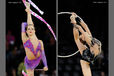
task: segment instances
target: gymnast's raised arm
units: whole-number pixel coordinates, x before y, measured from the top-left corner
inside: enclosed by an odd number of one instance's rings
[[[28,38],[26,34],[26,29],[25,28],[27,27],[27,23],[26,22],[22,22],[21,27],[21,38],[23,43],[26,42],[27,38]]]
[[[79,33],[78,28],[76,28],[77,25],[75,20],[75,16],[73,15],[70,16],[71,22],[73,25],[73,33],[75,41],[76,42],[79,38]]]
[[[44,47],[43,43],[40,39],[41,47],[41,57],[44,65],[44,69],[43,67],[44,71],[45,71],[49,70],[48,69],[47,61],[44,49]]]
[[[71,23],[72,23],[74,27],[73,30],[74,38],[77,45],[77,42],[79,39],[78,40],[79,36],[79,32],[81,32],[81,33],[84,37],[85,38],[87,43],[90,44],[91,42],[90,38],[89,40],[88,38],[89,38],[87,34],[87,32],[85,32],[81,26],[77,24],[77,22],[75,20],[76,16],[75,13],[73,13],[70,18],[71,19]]]

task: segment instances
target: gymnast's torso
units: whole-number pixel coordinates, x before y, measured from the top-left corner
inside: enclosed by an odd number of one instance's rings
[[[95,40],[92,36],[91,45],[90,47],[86,42],[83,42],[79,39],[77,40],[77,44],[78,48],[80,51],[80,53],[82,57],[82,59],[91,63],[95,60],[93,59],[96,59],[97,55],[100,53],[99,50],[99,46],[94,42]]]
[[[31,39],[26,39],[28,40],[23,43],[25,44],[23,44],[25,49],[26,55],[29,60],[33,60],[38,58],[39,56],[40,58],[41,52],[41,45],[40,40],[36,40],[35,42],[30,40]]]

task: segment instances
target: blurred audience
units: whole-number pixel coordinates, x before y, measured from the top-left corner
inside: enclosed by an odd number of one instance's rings
[[[15,43],[15,36],[11,34],[13,33],[9,30],[8,31],[8,32],[6,36],[7,45],[9,46],[10,45],[14,45]]]

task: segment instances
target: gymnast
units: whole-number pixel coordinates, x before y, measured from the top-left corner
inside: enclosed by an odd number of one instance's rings
[[[27,76],[34,76],[34,70],[39,64],[41,59],[43,62],[44,66],[43,70],[46,71],[48,70],[47,62],[44,50],[44,48],[42,40],[39,40],[36,35],[35,32],[35,30],[34,23],[33,23],[30,11],[30,5],[27,1],[26,3],[26,7],[25,11],[27,12],[27,22],[22,22],[21,29],[21,34],[22,40],[25,50],[26,56],[24,60],[24,63],[26,68]]]
[[[91,70],[90,68],[90,64],[94,64],[95,59],[96,59],[101,52],[101,42],[97,39],[93,37],[87,25],[76,13],[72,13],[72,15],[70,17],[71,22],[73,25],[73,33],[75,42],[78,48],[82,58],[81,58],[80,62],[82,70],[84,76],[92,76]]]

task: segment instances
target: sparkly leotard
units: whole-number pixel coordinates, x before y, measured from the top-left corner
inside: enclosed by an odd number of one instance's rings
[[[36,58],[37,59],[29,60],[26,55],[26,58],[25,56],[24,62],[26,69],[35,69],[38,65],[40,61],[41,60],[42,60],[45,67],[49,67],[47,66],[47,62],[44,50],[41,49],[41,45],[40,40],[38,45],[35,51],[33,45],[29,39],[22,45],[24,45],[24,49],[25,48],[31,49],[30,50],[34,55]],[[25,32],[25,27],[27,26],[27,22],[22,22],[22,27],[21,31],[24,32]],[[37,58],[37,53],[40,52],[40,56],[38,57]]]
[[[94,53],[90,51],[90,48],[88,44],[87,43],[83,44],[87,46],[87,48],[83,51],[82,56],[82,60],[84,60],[91,63],[92,64],[94,64],[94,62],[96,59],[98,55],[96,57]],[[100,44],[100,41],[94,38],[93,37],[91,41],[91,45],[92,47],[95,43]]]
[[[37,67],[41,59],[41,54],[40,57],[39,57],[36,59],[32,60],[28,60],[27,55],[25,58],[25,65],[26,69],[33,69]],[[29,48],[30,50],[34,55],[35,56],[36,56],[38,51],[41,51],[40,46],[41,48],[40,42],[38,45],[36,51],[34,51],[32,43],[31,44],[30,40],[27,40],[24,44],[24,48]]]
[[[39,43],[36,49],[35,51],[33,47],[33,46],[30,40],[29,39],[24,43],[24,47],[31,49],[30,50],[34,55],[36,57],[38,51],[41,51],[41,45],[39,41]]]
[[[41,45],[40,41],[37,47],[36,52],[34,49],[32,44],[30,40],[27,40],[24,44],[25,49],[26,48],[29,48],[32,53],[33,53],[35,57],[37,56],[37,52],[40,51],[41,52],[40,56],[35,59],[31,60],[28,60],[27,55],[25,58],[25,65],[26,69],[33,69],[37,67],[41,59],[43,60],[44,66],[48,67],[47,66],[47,64],[45,55],[44,50],[41,50]]]

